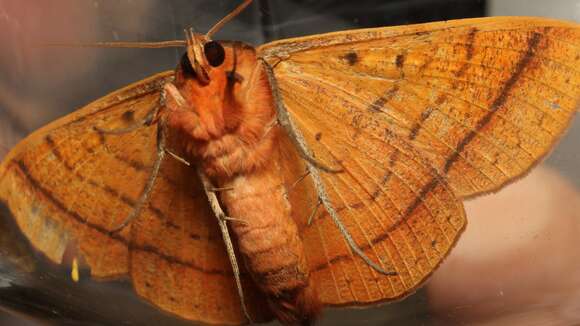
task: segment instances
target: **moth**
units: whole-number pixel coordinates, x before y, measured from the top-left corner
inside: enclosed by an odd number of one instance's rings
[[[5,202],[30,243],[52,261],[61,264],[66,249],[75,245],[96,279],[129,276],[137,294],[161,309],[187,319],[213,324],[239,324],[277,319],[286,324],[311,324],[325,306],[363,306],[402,298],[418,288],[449,253],[467,223],[461,199],[495,191],[526,172],[550,151],[576,113],[580,100],[580,25],[542,18],[504,17],[471,19],[393,27],[353,30],[282,40],[255,47],[240,42],[213,40],[214,33],[252,2],[247,0],[205,34],[186,31],[185,40],[146,45],[185,47],[185,52],[175,70],[161,73],[114,92],[33,133],[10,152],[0,166],[0,199]]]

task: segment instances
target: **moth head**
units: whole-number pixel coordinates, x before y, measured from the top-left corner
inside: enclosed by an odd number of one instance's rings
[[[258,65],[256,50],[252,47],[239,42],[213,40],[211,36],[252,1],[246,1],[233,12],[221,20],[205,34],[194,33],[191,29],[185,31],[186,41],[186,51],[182,56],[175,72],[175,79],[170,91],[166,90],[169,123],[174,127],[183,129],[197,138],[211,138],[223,135],[235,129],[239,124],[248,102],[248,90],[256,88],[256,78],[254,72]],[[192,132],[193,129],[207,131],[206,133],[198,132]],[[178,101],[171,100],[178,97],[182,99]],[[185,116],[192,118],[187,120]]]
[[[254,71],[259,65],[254,48],[240,42],[207,40],[206,42],[197,44],[183,54],[175,71],[175,78],[173,84],[176,91],[182,99],[182,105],[176,106],[169,105],[172,118],[176,117],[185,111],[189,111],[196,116],[201,126],[206,127],[212,137],[216,137],[234,130],[239,124],[248,104],[248,91],[256,89],[258,80]],[[176,96],[167,93],[168,103],[174,103],[170,100]]]

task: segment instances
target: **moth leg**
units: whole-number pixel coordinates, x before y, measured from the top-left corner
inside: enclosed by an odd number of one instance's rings
[[[292,191],[296,186],[310,174],[310,172],[308,169],[290,186],[288,192]]]
[[[210,206],[217,219],[232,268],[240,299],[241,307],[244,314],[251,324],[252,320],[246,308],[243,290],[236,256],[227,225],[227,221],[230,220],[240,221],[241,220],[231,218],[226,216],[221,207],[214,191],[211,190],[214,188],[210,181],[202,170],[198,167],[197,172],[202,182],[203,187],[209,201]]]
[[[318,171],[314,166],[307,162],[307,165],[310,170],[318,196],[318,198],[329,214],[331,218],[340,231],[352,250],[366,262],[367,264],[378,272],[385,275],[391,276],[398,275],[398,273],[394,271],[390,271],[386,270],[372,261],[356,243],[342,221],[340,217],[334,208],[329,198],[324,185]]]
[[[133,221],[138,216],[139,216],[143,208],[148,201],[154,185],[160,170],[160,168],[166,153],[166,129],[164,121],[162,120],[158,122],[157,139],[157,157],[153,166],[153,168],[149,176],[144,189],[141,195],[136,203],[134,208],[130,215],[125,218],[125,220],[112,230],[109,232],[114,233],[120,231]]]
[[[382,274],[390,276],[399,275],[394,271],[390,271],[386,270],[371,260],[358,245],[354,240],[339,216],[330,200],[323,182],[320,176],[319,170],[327,172],[341,172],[336,170],[325,171],[325,169],[320,167],[318,162],[315,161],[303,137],[300,133],[294,126],[288,113],[285,108],[278,90],[277,84],[272,67],[266,61],[262,59],[267,74],[278,115],[278,119],[289,134],[293,140],[294,144],[305,160],[309,172],[314,183],[318,198],[329,214],[331,218],[342,234],[352,251],[364,260],[373,269]]]
[[[191,163],[182,157],[178,155],[169,149],[166,148],[165,151],[168,154],[173,158],[179,162],[187,166],[191,166]]]
[[[298,151],[299,155],[310,164],[318,169],[328,173],[339,173],[343,171],[342,168],[334,168],[326,166],[324,163],[317,161],[307,148],[306,143],[302,135],[295,127],[284,105],[283,105],[281,97],[278,91],[277,81],[276,80],[271,66],[261,58],[267,73],[270,86],[276,107],[278,123],[283,127]]]
[[[315,216],[317,212],[319,207],[322,203],[319,198],[314,208],[307,221],[307,225],[310,226],[312,223],[312,221]]]
[[[226,217],[228,216],[222,218],[226,221],[238,223],[246,225],[248,225],[250,224],[246,221],[241,219],[229,217]]]

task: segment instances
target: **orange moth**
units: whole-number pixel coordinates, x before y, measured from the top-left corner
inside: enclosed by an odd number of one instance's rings
[[[185,52],[175,71],[160,73],[115,92],[35,132],[10,152],[0,167],[0,200],[5,201],[28,240],[53,262],[61,262],[66,246],[75,243],[95,278],[129,276],[138,294],[162,309],[188,319],[214,324],[238,324],[276,319],[286,324],[310,324],[325,306],[364,305],[402,298],[422,284],[453,247],[466,223],[461,199],[496,190],[526,172],[550,150],[571,121],[580,99],[580,28],[577,24],[537,18],[482,18],[396,27],[355,30],[283,40],[256,47],[234,41],[215,41],[211,35],[252,1],[246,1],[204,35],[187,31],[185,41],[164,42],[156,46],[185,46]]]

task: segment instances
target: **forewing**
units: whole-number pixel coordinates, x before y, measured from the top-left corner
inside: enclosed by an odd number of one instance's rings
[[[130,275],[137,293],[161,308],[185,318],[218,324],[237,324],[244,323],[230,265],[215,220],[193,169],[170,157],[165,159],[147,205],[133,223],[119,233],[111,233],[134,209],[150,174],[157,153],[157,125],[143,126],[131,132],[119,134],[101,132],[127,127],[143,119],[159,102],[160,91],[164,83],[172,80],[173,72],[166,72],[136,83],[109,95],[37,131],[14,148],[8,155],[0,167],[0,199],[6,203],[20,228],[34,246],[54,262],[61,263],[67,247],[73,246],[77,248],[90,268],[92,277],[107,278]],[[246,301],[256,320],[264,320],[266,315],[260,311],[266,306],[256,298],[256,291],[244,274],[244,285],[248,297]]]
[[[580,98],[580,28],[578,24],[535,18],[509,17],[495,17],[386,28],[349,31],[274,42],[259,48],[260,55],[273,65],[284,100],[298,93],[325,105],[311,106],[287,106],[291,114],[297,121],[308,115],[333,116],[344,125],[360,130],[355,136],[383,140],[386,130],[404,140],[428,159],[441,175],[445,176],[457,195],[464,197],[495,190],[527,171],[550,150],[563,133],[577,109]],[[321,131],[314,128],[313,133]]]

